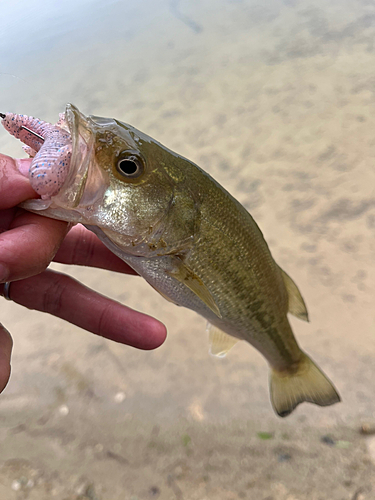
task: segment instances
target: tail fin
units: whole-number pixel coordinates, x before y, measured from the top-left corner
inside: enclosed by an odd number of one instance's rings
[[[306,354],[305,353],[296,372],[290,374],[272,370],[270,381],[270,393],[272,405],[276,413],[282,417],[288,416],[296,407],[299,404],[306,401],[322,406],[326,406],[334,404],[340,401],[340,397],[333,385],[324,374]]]

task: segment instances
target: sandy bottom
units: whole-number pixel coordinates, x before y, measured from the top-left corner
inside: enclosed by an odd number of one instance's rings
[[[268,366],[251,346],[237,345],[225,360],[210,358],[203,318],[168,303],[139,278],[83,269],[63,268],[94,289],[164,321],[170,334],[165,344],[154,352],[141,352],[93,336],[59,320],[1,301],[1,321],[13,332],[15,343],[12,379],[0,400],[0,500],[175,500],[257,499],[262,500],[369,500],[375,498],[375,438],[360,433],[361,424],[375,424],[374,380],[375,376],[375,141],[374,134],[375,98],[374,5],[369,2],[345,1],[181,1],[142,2],[99,3],[59,11],[57,18],[38,11],[31,1],[26,6],[35,17],[32,60],[21,34],[12,47],[14,58],[5,59],[5,71],[28,80],[10,85],[2,78],[1,107],[54,121],[68,100],[87,113],[115,117],[130,123],[202,166],[246,206],[259,224],[277,262],[297,281],[312,317],[309,324],[291,320],[298,341],[334,381],[344,402],[324,409],[305,404],[283,421],[272,413],[268,393]],[[15,141],[1,133],[0,151],[20,154]]]

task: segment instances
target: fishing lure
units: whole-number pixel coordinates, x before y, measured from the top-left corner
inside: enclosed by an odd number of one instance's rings
[[[59,122],[55,125],[49,123],[30,116],[10,113],[0,113],[3,126],[14,136],[19,139],[27,146],[23,147],[33,160],[30,166],[29,173],[29,180],[34,190],[40,195],[42,199],[48,198],[58,192],[66,178],[68,170],[67,166],[70,162],[72,151],[72,145],[71,136],[69,132],[63,128],[65,124],[64,115],[61,113]]]

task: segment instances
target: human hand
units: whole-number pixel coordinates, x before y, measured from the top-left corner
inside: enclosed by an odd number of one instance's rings
[[[37,197],[25,175],[31,162],[29,159],[17,160],[0,154],[0,294],[4,295],[4,282],[11,282],[10,293],[11,300],[28,308],[52,314],[91,332],[115,341],[143,349],[154,349],[164,342],[166,335],[166,327],[156,319],[133,310],[93,291],[67,275],[46,269],[51,261],[101,268],[128,274],[136,274],[132,269],[105,247],[95,235],[80,225],[71,228],[66,222],[51,219],[31,213],[17,207],[20,202]],[[0,324],[0,392],[5,388],[10,374],[10,359],[12,343],[9,333]]]

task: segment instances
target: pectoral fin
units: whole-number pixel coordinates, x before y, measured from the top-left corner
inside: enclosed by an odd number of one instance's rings
[[[167,272],[169,275],[185,285],[210,309],[221,319],[220,311],[212,296],[210,292],[199,276],[198,276],[190,269],[184,264],[180,258],[176,257],[174,262],[175,266],[173,270]]]
[[[305,321],[309,321],[307,309],[305,303],[297,286],[287,273],[280,268],[281,273],[286,287],[289,299],[289,312],[293,315],[300,319]]]
[[[209,354],[219,357],[224,357],[239,340],[227,334],[218,328],[214,326],[207,322],[207,330],[209,334]]]

